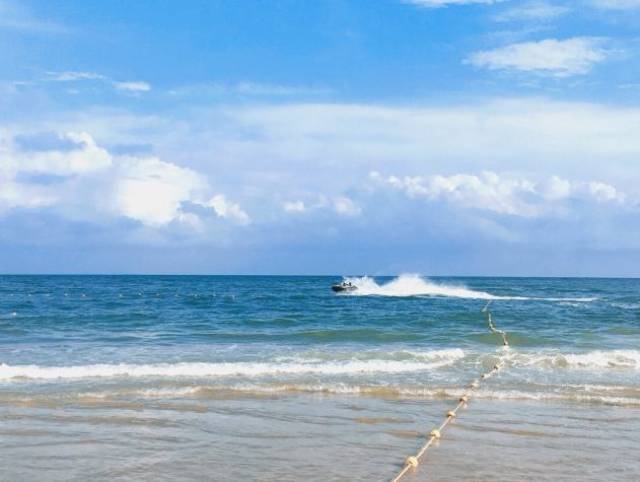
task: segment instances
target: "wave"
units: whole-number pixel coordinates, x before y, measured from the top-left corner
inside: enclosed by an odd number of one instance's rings
[[[351,375],[371,373],[395,373],[414,372],[431,370],[451,364],[465,356],[463,351],[459,349],[437,350],[421,354],[421,360],[372,360],[326,361],[320,363],[316,361],[302,360],[295,362],[278,363],[268,362],[228,362],[214,363],[196,362],[145,364],[101,364],[70,366],[0,365],[0,380],[23,379],[75,379],[101,377],[253,377],[287,375]]]
[[[392,385],[369,385],[338,383],[275,383],[269,384],[245,383],[229,385],[202,385],[133,389],[121,389],[99,392],[83,392],[72,395],[80,401],[104,401],[104,403],[125,398],[164,399],[183,399],[188,398],[205,399],[259,397],[274,395],[301,394],[352,395],[379,398],[417,398],[435,400],[456,399],[469,392],[463,388],[402,386]],[[587,403],[640,407],[640,390],[637,386],[565,385],[559,386],[534,386],[515,389],[499,389],[481,388],[473,392],[472,400],[514,400]],[[12,396],[4,402],[14,400]],[[67,392],[63,397],[70,398]]]
[[[636,370],[640,369],[640,351],[634,350],[598,350],[585,353],[563,354],[559,353],[535,354],[523,354],[515,353],[509,357],[509,362],[516,366],[536,366],[546,368],[559,368],[593,370],[612,369],[627,369]]]
[[[253,386],[249,385],[228,387],[224,390],[248,393],[319,393],[335,395],[360,395],[376,397],[402,397],[434,399],[438,400],[456,398],[468,392],[463,389],[404,387],[336,384],[335,385],[309,384],[293,385],[289,384],[270,386]],[[481,389],[473,392],[473,400],[519,400],[542,401],[571,401],[589,403],[598,403],[611,405],[640,406],[640,398],[637,393],[630,393],[626,396],[618,396],[607,394],[586,393],[579,391],[544,392],[520,390],[499,390]],[[208,387],[200,387],[200,389],[191,393],[200,396],[215,395],[219,389]]]
[[[324,377],[339,376],[353,376],[373,374],[398,374],[427,371],[456,370],[450,374],[456,378],[465,376],[462,371],[472,376],[493,364],[502,353],[509,368],[507,374],[523,369],[551,370],[560,373],[567,371],[590,371],[595,373],[610,370],[629,372],[640,371],[640,350],[598,350],[584,353],[534,352],[523,352],[512,350],[483,354],[465,352],[461,349],[443,349],[423,352],[404,350],[385,353],[340,353],[310,354],[311,356],[276,357],[272,360],[261,362],[192,362],[136,364],[98,364],[63,366],[17,365],[0,364],[0,381],[27,379],[45,380],[99,378],[210,378],[214,379],[227,377],[254,378],[315,375]]]
[[[345,281],[350,282],[359,289],[345,294],[353,296],[372,296],[370,295],[397,297],[426,296],[463,298],[485,300],[529,300],[575,302],[589,302],[598,299],[594,297],[551,297],[501,296],[482,291],[473,290],[463,286],[435,283],[416,274],[403,274],[385,284],[379,284],[372,278],[368,276],[358,277],[346,277]]]
[[[640,303],[626,302],[612,302],[609,304],[613,307],[622,309],[633,310],[639,310],[640,308]]]

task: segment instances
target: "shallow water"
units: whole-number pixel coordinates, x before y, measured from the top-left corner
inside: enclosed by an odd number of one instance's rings
[[[348,278],[360,288],[355,294],[334,295],[328,286],[340,278],[318,277],[14,276],[1,276],[0,281],[0,447],[0,480],[316,480],[389,480],[424,440],[424,433],[439,424],[469,381],[503,357],[507,363],[501,373],[485,382],[411,480],[640,480],[640,437],[640,280],[616,279],[447,278],[425,280],[411,275],[393,279]],[[495,323],[509,333],[510,350],[502,349],[499,337],[488,332],[481,310],[489,299]]]

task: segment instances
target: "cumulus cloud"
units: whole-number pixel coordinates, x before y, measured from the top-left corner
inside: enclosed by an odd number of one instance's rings
[[[54,204],[57,200],[56,196],[41,187],[17,182],[12,178],[4,176],[0,172],[0,215],[12,209],[22,207],[30,209],[43,208]]]
[[[392,175],[386,177],[373,170],[370,174],[370,179],[378,185],[387,186],[400,191],[412,198],[425,198],[431,201],[443,201],[464,208],[526,218],[533,218],[554,214],[560,207],[563,212],[565,207],[556,203],[573,198],[582,201],[601,203],[623,203],[626,197],[612,185],[597,181],[587,182],[571,181],[554,176],[541,182],[537,182],[524,178],[516,178],[502,175],[492,172],[484,172],[479,175],[469,174],[422,176],[408,176],[400,177]]]
[[[601,182],[594,181],[588,183],[588,190],[589,194],[597,200],[601,202],[612,202],[610,201],[624,202],[626,197],[623,193],[618,192],[618,190],[613,186],[609,184]]]
[[[460,174],[448,176],[437,175],[428,177],[416,176],[397,177],[393,175],[385,178],[375,171],[370,174],[373,180],[402,191],[411,197],[425,197],[431,200],[445,200],[459,205],[463,207],[491,211],[501,214],[507,214],[526,217],[532,217],[537,215],[537,209],[525,200],[527,194],[535,193],[535,189],[533,184],[527,180],[505,179],[492,172],[485,172],[480,175]]]
[[[228,201],[223,194],[218,194],[203,205],[213,208],[218,216],[224,218],[229,219],[241,225],[246,225],[250,223],[250,218],[246,212],[244,212],[238,204]]]
[[[0,210],[5,212],[12,209],[49,207],[62,216],[69,216],[100,224],[104,219],[124,217],[150,227],[163,227],[175,222],[184,223],[196,228],[202,224],[198,214],[185,210],[184,205],[190,204],[208,208],[217,216],[244,225],[249,222],[249,216],[236,203],[228,201],[222,194],[211,195],[211,190],[205,177],[192,169],[161,160],[156,157],[116,156],[97,144],[91,135],[85,132],[69,132],[59,136],[63,149],[53,148],[51,144],[42,145],[42,135],[30,136],[17,136],[2,143],[0,154],[4,160],[0,165]],[[35,149],[31,147],[34,139],[38,140]]]
[[[513,44],[491,50],[481,51],[474,53],[466,61],[474,66],[493,70],[506,70],[536,73],[558,77],[564,77],[589,73],[594,65],[607,59],[609,53],[603,46],[604,39],[589,37],[576,37],[562,40],[548,39],[535,42],[525,42]]]
[[[40,149],[34,150],[30,149],[24,150],[7,161],[14,164],[14,169],[19,171],[59,175],[63,176],[77,174],[81,174],[98,171],[108,167],[112,164],[112,158],[106,150],[98,146],[90,135],[80,132],[69,132],[59,138],[61,142],[67,141],[69,149]]]
[[[203,178],[193,170],[177,166],[173,164],[161,161],[156,158],[146,158],[126,157],[118,165],[118,171],[115,177],[113,190],[115,212],[139,221],[145,225],[156,226],[165,225],[180,217],[182,203],[196,199],[205,191],[206,184]]]
[[[524,240],[541,225],[561,224],[569,235],[588,243],[605,231],[589,232],[592,213],[606,226],[607,246],[629,238],[620,235],[624,217],[637,216],[639,171],[632,168],[640,155],[640,112],[637,108],[522,97],[446,106],[318,103],[260,104],[200,110],[176,123],[154,117],[125,116],[122,112],[85,112],[76,119],[11,126],[7,135],[1,163],[0,208],[24,217],[26,211],[103,224],[107,230],[117,223],[119,229],[158,233],[163,239],[196,231],[189,240],[241,243],[247,231],[233,226],[249,225],[256,246],[272,246],[294,237],[297,243],[316,243],[319,233],[371,235],[383,223],[394,232],[415,218],[428,237],[463,241],[473,233],[505,240]],[[153,145],[153,149],[118,155],[113,146],[135,142]],[[73,126],[83,126],[96,137],[76,133],[56,138],[45,132],[49,129],[69,130]],[[372,170],[379,171],[379,179],[367,177]]]

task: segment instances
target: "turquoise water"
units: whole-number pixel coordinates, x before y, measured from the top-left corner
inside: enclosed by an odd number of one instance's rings
[[[1,480],[82,480],[88,477],[115,480],[388,480],[415,449],[469,381],[503,357],[507,363],[498,376],[486,381],[429,458],[429,480],[606,480],[632,480],[640,475],[637,451],[640,444],[640,279],[424,278],[409,275],[396,278],[348,278],[360,288],[354,294],[336,295],[328,288],[341,277],[0,276],[0,465],[7,468]],[[499,337],[489,332],[481,310],[489,300],[496,326],[507,331],[512,348],[503,350]],[[427,468],[410,475],[413,480],[427,479]],[[618,455],[615,461],[602,455],[613,449]]]

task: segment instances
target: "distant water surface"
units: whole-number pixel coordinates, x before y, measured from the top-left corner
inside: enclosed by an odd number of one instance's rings
[[[397,278],[348,277],[359,289],[351,295],[335,295],[329,287],[341,277],[112,276],[0,276],[0,468],[0,480],[389,480],[454,404],[468,382],[503,357],[507,364],[497,377],[487,380],[411,480],[640,480],[640,279],[430,278],[405,275]],[[481,309],[489,302],[497,326],[507,331],[512,348],[505,352],[498,337],[488,331]]]

